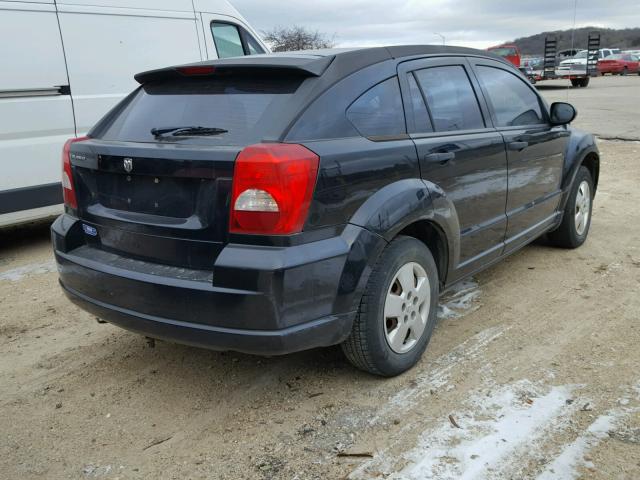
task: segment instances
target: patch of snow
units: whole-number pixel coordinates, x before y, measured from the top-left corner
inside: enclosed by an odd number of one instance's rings
[[[552,429],[564,428],[568,412],[575,410],[576,406],[567,403],[575,386],[557,386],[542,394],[535,393],[540,389],[526,380],[504,387],[488,394],[480,392],[475,395],[459,410],[451,413],[460,428],[456,428],[446,416],[437,426],[422,433],[415,448],[399,457],[387,451],[380,452],[372,459],[359,466],[348,478],[357,479],[371,478],[373,473],[384,473],[385,477],[393,480],[434,479],[444,480],[463,479],[505,478],[499,472],[514,469],[512,463],[547,436]],[[394,472],[397,465],[404,465],[401,469]]]
[[[477,397],[473,402],[475,411],[471,418],[464,416],[457,418],[461,428],[453,428],[448,420],[436,431],[423,434],[417,448],[408,455],[409,465],[390,478],[399,479],[455,479],[466,480],[483,478],[489,469],[498,467],[502,462],[507,461],[512,453],[553,422],[559,417],[573,388],[566,386],[553,387],[546,395],[534,398],[532,404],[526,403],[518,393],[519,390],[526,390],[526,384],[507,387],[491,396]]]
[[[452,318],[458,318],[479,308],[479,306],[476,302],[481,293],[478,283],[472,278],[458,283],[445,293],[440,299],[437,315],[440,320]]]
[[[577,466],[586,463],[583,458],[585,453],[607,436],[608,431],[612,429],[618,421],[618,414],[607,414],[599,417],[590,425],[586,431],[563,449],[559,456],[555,458],[537,478],[537,480],[554,480],[560,478],[566,480],[573,479],[578,477]]]
[[[369,423],[374,424],[381,418],[383,418],[400,410],[405,410],[417,404],[423,395],[427,394],[433,389],[445,386],[448,382],[452,371],[460,366],[464,362],[476,358],[488,344],[503,334],[509,327],[495,326],[484,330],[466,340],[428,365],[425,371],[418,374],[410,386],[399,391],[380,409],[378,413]]]
[[[629,400],[628,396],[623,396],[616,402],[626,408],[615,408],[600,416],[588,427],[586,431],[564,447],[560,453],[545,469],[537,478],[537,480],[553,480],[559,478],[570,480],[579,477],[578,467],[582,465],[592,466],[590,462],[584,460],[585,453],[599,444],[622,420],[625,416],[640,411],[639,407],[628,408]],[[636,392],[636,399],[640,400],[640,383],[630,388]]]
[[[1,272],[0,273],[0,280],[15,282],[22,280],[26,275],[43,274],[56,271],[56,266],[55,261],[52,259],[46,262],[30,264],[19,267]]]

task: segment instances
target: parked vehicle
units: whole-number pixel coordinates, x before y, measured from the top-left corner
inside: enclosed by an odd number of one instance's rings
[[[544,54],[542,64],[540,69],[535,69],[527,74],[531,81],[536,83],[540,81],[551,80],[566,79],[570,81],[573,87],[586,88],[590,82],[590,78],[597,75],[597,58],[600,53],[600,44],[601,36],[599,31],[590,31],[587,36],[586,47],[584,51],[584,58],[576,61],[577,68],[572,69],[574,62],[562,60],[568,56],[583,55],[572,48],[558,51],[559,40],[555,34],[546,35],[544,41]]]
[[[556,62],[558,65],[561,61],[575,57],[581,50],[582,49],[571,48],[569,49],[564,49],[557,52],[556,58]]]
[[[536,84],[540,80],[543,78],[542,75],[544,68],[544,58],[540,57],[531,57],[522,61],[524,66],[520,67],[520,71],[527,77],[532,84]]]
[[[572,76],[585,75],[587,70],[588,50],[581,50],[575,57],[560,62],[560,63],[556,69],[556,76]],[[603,48],[598,50],[598,60],[603,59],[611,55],[620,53],[620,49],[611,49]]]
[[[503,45],[491,47],[487,49],[490,52],[503,58],[514,65],[514,66],[519,68],[521,65],[521,55],[517,45],[513,44],[507,44]]]
[[[427,346],[434,326],[439,293],[546,234],[552,244],[575,249],[587,239],[599,171],[599,155],[593,136],[568,127],[576,112],[570,104],[554,103],[550,107],[514,66],[495,55],[473,49],[433,46],[399,46],[395,47],[281,54],[220,60],[155,70],[135,75],[141,86],[106,115],[85,137],[68,140],[63,153],[65,212],[52,224],[52,239],[62,288],[72,301],[103,319],[141,334],[209,348],[271,355],[339,344],[353,365],[378,375],[393,376],[413,366]]]
[[[82,135],[129,92],[135,87],[134,74],[145,69],[156,68],[172,63],[181,63],[268,51],[257,34],[232,6],[224,0],[138,0],[133,8],[119,0],[42,0],[25,2],[0,0],[0,56],[2,63],[0,83],[0,156],[5,162],[0,182],[0,226],[18,223],[58,214],[62,211],[62,191],[59,175],[59,148],[69,136]]]
[[[601,75],[608,74],[626,75],[630,73],[639,73],[639,60],[636,56],[628,54],[614,54],[598,61],[597,65],[598,71]]]

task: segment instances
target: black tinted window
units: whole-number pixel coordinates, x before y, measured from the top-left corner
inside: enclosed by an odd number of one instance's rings
[[[191,142],[224,145],[242,145],[259,142],[276,115],[280,114],[285,104],[299,86],[300,80],[288,80],[270,76],[262,79],[231,76],[223,79],[207,78],[197,78],[166,82],[153,82],[142,86],[117,116],[106,128],[101,138],[108,140],[147,142],[161,141],[186,143]],[[213,136],[191,137],[174,137],[167,135],[160,141],[149,132],[153,128],[177,127],[198,126],[220,128],[229,132]]]
[[[370,136],[395,135],[406,133],[404,114],[397,76],[376,85],[359,97],[347,110],[347,117],[362,136]]]
[[[408,76],[408,80],[410,93],[410,97],[413,113],[412,112],[416,132],[431,132],[433,131],[430,120],[423,96],[417,84],[413,74],[409,72]]]
[[[528,86],[525,82],[509,72],[496,68],[483,66],[479,66],[478,69],[480,81],[487,93],[489,101],[493,107],[496,122],[498,126],[508,126],[531,125],[544,123],[543,117],[538,97]]]
[[[415,72],[418,81],[426,97],[428,106],[435,131],[445,131],[468,130],[484,128],[484,123],[477,99],[465,70],[462,66],[444,66],[424,69]]]

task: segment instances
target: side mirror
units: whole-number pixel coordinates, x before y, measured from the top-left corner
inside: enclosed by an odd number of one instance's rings
[[[571,104],[563,102],[554,102],[550,108],[550,120],[553,125],[564,125],[568,124],[574,120],[577,114],[577,112]]]

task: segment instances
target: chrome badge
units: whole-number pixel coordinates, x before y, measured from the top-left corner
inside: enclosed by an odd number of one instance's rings
[[[133,167],[133,159],[128,157],[126,158],[124,158],[123,163],[124,170],[128,173],[130,173],[132,171]]]

